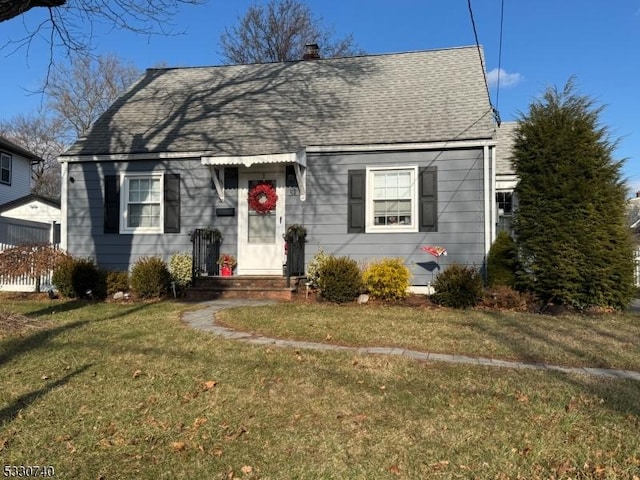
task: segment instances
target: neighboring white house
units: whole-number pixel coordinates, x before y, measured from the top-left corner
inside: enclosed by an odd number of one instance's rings
[[[0,251],[18,245],[28,243],[59,243],[61,216],[60,203],[46,198],[31,194],[31,178],[32,166],[43,161],[43,159],[5,138],[0,135]],[[36,283],[31,279],[26,277],[14,278],[5,278],[0,276],[0,290],[11,291],[33,291]],[[41,285],[46,286],[50,281],[49,277],[41,279]]]
[[[0,136],[0,205],[12,201],[30,194],[31,190],[31,169],[32,165],[43,161],[43,159],[25,149],[9,140],[4,137]]]
[[[0,205],[0,217],[10,218],[50,224],[54,222],[60,225],[61,219],[60,202],[33,194],[30,194],[14,200]]]
[[[497,216],[497,231],[505,230],[510,232],[514,208],[515,198],[513,193],[518,181],[512,163],[514,136],[515,130],[517,126],[517,122],[503,122],[496,132],[498,142],[496,149],[496,180],[495,184]]]

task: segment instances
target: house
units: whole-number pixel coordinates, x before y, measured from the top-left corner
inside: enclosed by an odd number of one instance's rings
[[[56,233],[59,238],[59,224],[61,223],[59,202],[31,194],[31,174],[33,165],[44,161],[43,159],[8,139],[0,135],[0,245],[15,245],[21,243],[51,241],[55,243]],[[54,227],[54,221],[58,226]]]
[[[283,234],[290,225],[301,224],[307,229],[306,262],[318,251],[349,256],[363,263],[382,257],[402,257],[413,274],[413,285],[424,285],[433,279],[435,259],[420,249],[427,245],[444,246],[449,253],[436,268],[444,268],[451,262],[482,267],[495,233],[495,125],[476,46],[424,51],[279,63],[207,67],[150,69],[99,118],[88,133],[59,158],[62,165],[62,243],[72,255],[95,258],[100,267],[125,270],[141,257],[157,254],[167,260],[173,253],[191,250],[190,233],[198,228],[216,228],[223,234],[222,251],[237,256],[237,275],[282,275],[285,248]]]
[[[510,233],[516,201],[513,193],[518,182],[512,162],[515,133],[518,123],[516,122],[503,122],[496,131],[497,146],[496,149],[496,187],[497,227],[498,231],[504,230]]]
[[[36,243],[59,243],[60,235],[60,203],[30,193],[32,165],[44,160],[4,137],[0,136],[0,251],[18,245]],[[0,276],[0,290],[9,291],[33,291],[36,285],[35,280],[27,277]],[[49,277],[41,279],[44,286],[49,283]]]
[[[12,201],[30,194],[31,188],[31,168],[33,164],[42,162],[44,160],[39,157],[4,137],[0,135],[0,205]]]

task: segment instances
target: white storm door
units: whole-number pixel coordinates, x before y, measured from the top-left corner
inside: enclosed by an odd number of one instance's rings
[[[238,263],[236,271],[238,275],[282,275],[284,259],[284,241],[283,237],[284,229],[285,195],[283,167],[278,171],[240,172],[239,176],[238,223]],[[259,213],[249,207],[248,194],[251,188],[257,184],[265,182],[274,187],[278,197],[275,210],[265,213]]]

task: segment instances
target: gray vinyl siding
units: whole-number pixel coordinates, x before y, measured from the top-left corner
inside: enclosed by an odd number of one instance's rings
[[[319,248],[336,255],[346,255],[363,264],[384,257],[402,257],[413,274],[412,285],[425,285],[436,275],[425,269],[434,267],[434,258],[419,248],[426,245],[441,245],[448,249],[449,255],[438,260],[442,270],[452,262],[480,267],[484,265],[484,243],[483,150],[479,148],[437,151],[385,152],[342,154],[314,154],[307,157],[307,197],[304,202],[299,199],[299,189],[292,187],[286,189],[286,226],[298,223],[307,227],[306,261],[307,265]],[[236,255],[238,202],[237,189],[226,189],[224,202],[220,201],[215,190],[211,186],[209,169],[201,165],[199,157],[184,160],[88,163],[70,163],[68,191],[68,252],[77,257],[93,257],[101,268],[125,270],[143,256],[157,255],[168,261],[173,252],[191,251],[190,233],[196,228],[212,227],[221,230],[223,237],[222,251]],[[347,187],[349,170],[364,169],[369,166],[400,166],[437,167],[438,183],[437,232],[347,234]],[[163,172],[180,174],[181,210],[180,233],[164,234],[104,234],[104,176],[125,173],[146,173]],[[236,215],[231,217],[215,217],[215,207],[236,208]]]
[[[172,254],[191,250],[190,234],[195,228],[218,227],[223,233],[223,251],[235,254],[237,237],[236,217],[215,217],[215,207],[237,207],[237,191],[228,189],[224,204],[220,203],[215,190],[211,188],[209,169],[201,165],[200,158],[183,160],[98,163],[70,163],[68,176],[74,180],[68,184],[67,249],[73,256],[94,258],[101,268],[116,270],[127,270],[139,259],[146,256],[159,256],[168,262]],[[180,175],[181,216],[179,233],[145,234],[104,234],[104,176],[125,173],[153,173],[176,173]]]
[[[363,264],[385,257],[402,257],[413,275],[412,285],[424,285],[432,280],[432,273],[424,267],[433,268],[434,257],[420,250],[421,245],[441,245],[448,249],[448,256],[438,259],[441,269],[454,262],[460,264],[484,267],[484,237],[483,150],[479,148],[438,151],[386,152],[329,155],[325,154],[309,156],[307,160],[307,200],[303,202],[287,199],[287,223],[301,223],[307,227],[308,233],[305,255],[307,264],[320,247],[327,253],[348,256]],[[415,166],[422,167],[436,166],[438,170],[438,232],[396,233],[347,233],[347,189],[348,171],[376,166]]]

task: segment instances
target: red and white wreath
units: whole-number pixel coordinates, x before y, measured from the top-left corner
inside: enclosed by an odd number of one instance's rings
[[[248,194],[248,202],[251,209],[259,213],[264,214],[269,212],[275,209],[278,197],[273,186],[269,183],[265,182],[261,182],[251,188]]]

